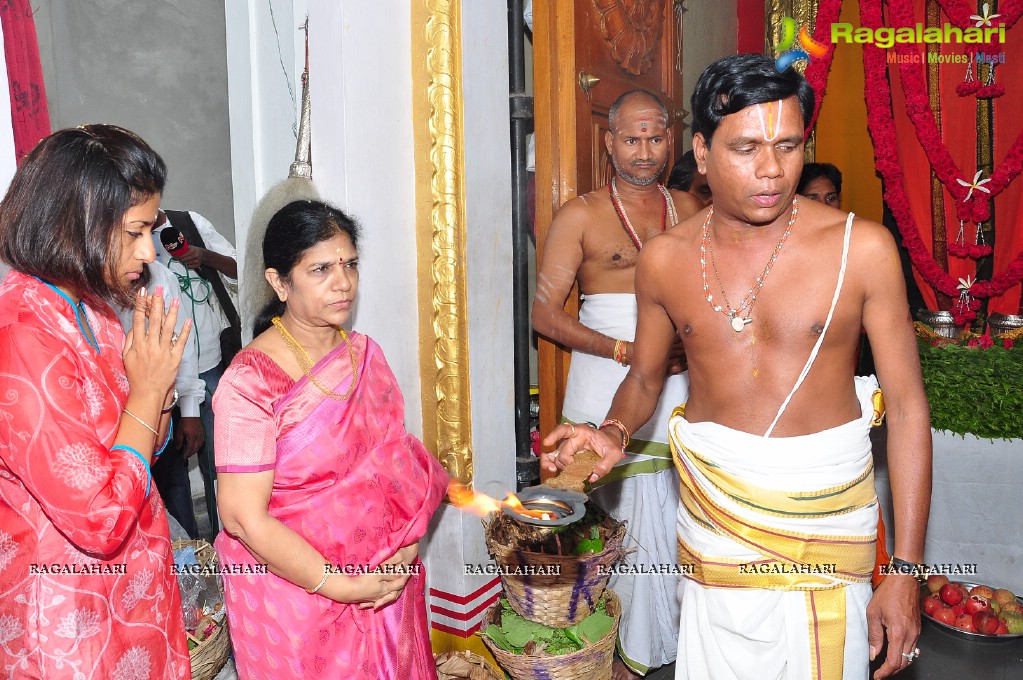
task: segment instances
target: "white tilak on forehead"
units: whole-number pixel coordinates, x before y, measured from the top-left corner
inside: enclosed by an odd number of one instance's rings
[[[780,133],[780,123],[782,115],[783,100],[778,100],[778,106],[777,117],[773,119],[773,104],[768,102],[767,106],[768,110],[766,122],[761,104],[757,104],[756,107],[763,135],[765,141],[774,141]]]

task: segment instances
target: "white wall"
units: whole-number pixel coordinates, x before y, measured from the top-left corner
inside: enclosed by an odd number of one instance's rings
[[[515,466],[512,318],[512,218],[507,7],[503,2],[462,2],[463,87],[466,155],[467,261],[473,438],[476,455],[475,488],[501,498],[508,490],[514,490]]]
[[[354,215],[363,226],[360,254],[360,292],[353,327],[373,337],[381,346],[406,399],[406,428],[415,435],[422,432],[419,367],[419,325],[415,207],[415,167],[411,91],[411,3],[406,0],[309,0],[311,40],[312,154],[313,178],[323,197]]]
[[[209,0],[174,0],[119,2],[104,0],[44,1],[32,2],[51,123],[54,130],[90,123],[115,123],[137,132],[163,157],[168,167],[168,180],[162,201],[165,208],[196,210],[208,218],[230,241],[235,239],[232,200],[230,128],[228,117],[228,89],[225,53],[225,10],[239,6],[237,0],[220,3]]]

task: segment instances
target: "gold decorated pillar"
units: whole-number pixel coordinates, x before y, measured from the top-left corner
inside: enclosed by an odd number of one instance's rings
[[[411,0],[412,108],[415,163],[415,221],[419,314],[419,354],[424,442],[435,452],[453,478],[500,498],[515,486],[514,404],[512,370],[511,179],[507,31],[507,8],[501,3],[449,0]],[[427,540],[425,559],[430,589],[431,628],[435,651],[467,648],[486,653],[475,633],[486,610],[499,596],[500,584],[496,576],[481,574],[479,566],[488,563],[480,519],[445,504],[439,511]]]

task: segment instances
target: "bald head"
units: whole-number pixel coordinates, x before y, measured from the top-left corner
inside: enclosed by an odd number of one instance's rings
[[[609,129],[612,133],[617,131],[622,109],[645,108],[651,108],[656,110],[663,125],[668,128],[669,116],[667,109],[661,100],[653,94],[644,90],[631,90],[619,96],[611,106],[608,113]]]

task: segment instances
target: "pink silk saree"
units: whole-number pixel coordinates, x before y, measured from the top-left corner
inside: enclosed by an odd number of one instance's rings
[[[404,431],[404,399],[378,345],[364,335],[350,335],[358,361],[357,385],[347,401],[329,399],[305,377],[293,383],[271,359],[257,350],[242,351],[225,374],[215,397],[217,470],[221,472],[252,472],[273,469],[275,477],[268,512],[308,541],[333,565],[379,565],[403,546],[421,539],[446,490],[447,472],[419,441]],[[227,609],[239,677],[248,680],[296,677],[415,680],[436,677],[430,645],[422,565],[416,562],[420,572],[410,578],[399,600],[377,612],[335,602],[271,574],[225,575]],[[318,381],[343,395],[353,380],[348,349],[343,343],[313,368]],[[223,565],[257,564],[257,559],[236,539],[222,531],[215,543]]]

